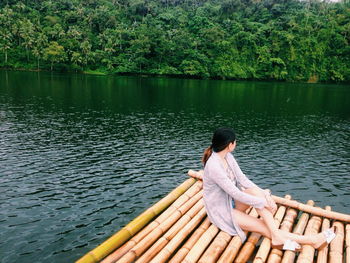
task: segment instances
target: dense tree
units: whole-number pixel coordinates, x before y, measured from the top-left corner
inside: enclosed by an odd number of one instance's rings
[[[19,22],[19,35],[22,39],[22,44],[25,48],[27,57],[27,61],[29,62],[29,50],[33,48],[34,40],[35,35],[34,26],[31,21],[26,18],[20,21]]]
[[[37,68],[39,71],[40,67],[40,61],[44,56],[44,48],[47,46],[48,42],[47,36],[43,33],[39,31],[36,31],[34,37],[33,51],[32,51],[37,60]]]
[[[204,78],[241,79],[269,79],[293,81],[350,81],[350,1],[344,0],[338,3],[321,0],[302,1],[298,0],[279,1],[273,0],[104,0],[52,0],[30,1],[7,0],[0,2],[0,66],[10,68],[71,70],[75,71],[96,70],[111,73],[169,74]]]
[[[8,52],[11,48],[13,45],[13,39],[12,24],[14,21],[14,14],[12,9],[11,9],[8,5],[1,9],[0,14],[0,50],[4,53],[4,57],[5,65],[7,65],[8,61]]]
[[[54,63],[58,63],[64,61],[66,57],[66,54],[64,50],[64,47],[60,45],[56,42],[55,41],[51,41],[48,46],[44,50],[43,56],[45,60],[49,61],[51,64],[50,68],[53,70],[53,67]]]

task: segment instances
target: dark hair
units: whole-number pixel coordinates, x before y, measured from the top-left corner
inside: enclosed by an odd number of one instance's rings
[[[204,151],[202,159],[202,163],[205,165],[206,163],[213,151],[215,152],[219,152],[223,150],[231,143],[235,142],[236,138],[235,134],[233,130],[234,129],[226,128],[218,128],[214,133],[212,139],[212,144]]]

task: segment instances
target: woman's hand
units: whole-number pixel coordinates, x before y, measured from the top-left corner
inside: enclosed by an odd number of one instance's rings
[[[266,207],[272,214],[276,214],[275,213],[277,210],[277,206],[271,195],[267,195],[265,196],[267,203],[267,207]]]
[[[274,201],[271,195],[271,191],[269,190],[264,190],[265,197],[266,201],[266,208],[273,214],[275,214],[277,210],[277,206],[275,200]]]

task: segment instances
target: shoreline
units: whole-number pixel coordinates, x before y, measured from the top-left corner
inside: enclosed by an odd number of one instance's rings
[[[306,81],[288,80],[266,79],[249,79],[227,78],[222,78],[214,77],[204,78],[199,76],[185,75],[160,74],[144,73],[111,73],[95,70],[73,71],[65,71],[40,69],[14,68],[8,68],[0,67],[0,71],[7,71],[30,72],[34,72],[57,73],[78,74],[83,75],[106,76],[125,76],[142,77],[169,78],[182,79],[205,80],[213,80],[232,81],[265,82],[293,83],[298,84],[346,84],[350,83],[350,81],[319,81],[314,79],[310,79]]]

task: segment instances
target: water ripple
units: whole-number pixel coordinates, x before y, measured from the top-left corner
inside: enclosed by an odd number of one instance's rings
[[[314,199],[319,206],[331,205],[333,210],[350,213],[349,196],[350,152],[350,118],[347,110],[325,106],[321,103],[318,112],[306,108],[303,112],[300,106],[283,105],[285,89],[289,97],[295,87],[278,86],[280,97],[276,101],[255,105],[256,89],[268,96],[273,89],[246,86],[242,91],[253,92],[241,97],[236,94],[234,82],[210,82],[213,87],[198,87],[193,97],[188,97],[189,81],[174,80],[176,91],[168,86],[170,96],[156,86],[152,87],[155,97],[160,91],[163,97],[147,102],[138,88],[131,97],[120,89],[122,96],[109,95],[105,98],[110,104],[81,96],[71,98],[57,97],[44,89],[35,94],[28,93],[26,86],[17,87],[21,92],[14,94],[11,88],[0,85],[0,229],[1,233],[0,250],[3,262],[72,262],[96,246],[187,178],[186,173],[189,168],[198,169],[202,167],[200,161],[203,150],[209,146],[212,130],[219,126],[234,126],[237,132],[238,142],[235,155],[243,171],[260,186],[269,188],[278,195],[292,194],[293,198],[303,201]],[[109,88],[112,93],[120,87],[107,87],[100,85],[97,94]],[[294,95],[290,102],[302,100],[304,96]],[[44,75],[42,82],[50,86],[51,80]],[[80,86],[75,89],[76,94],[84,94]],[[182,100],[173,103],[174,99],[182,96]],[[225,93],[222,97],[214,88]],[[302,94],[306,91],[301,87],[298,94]],[[338,96],[338,105],[344,105]],[[58,75],[56,80],[65,83]],[[226,88],[215,87],[219,83]],[[72,90],[66,89],[68,95]],[[213,97],[218,99],[214,104]]]

